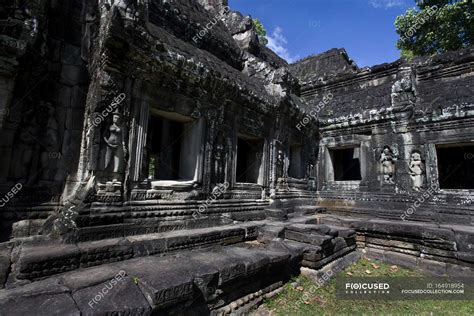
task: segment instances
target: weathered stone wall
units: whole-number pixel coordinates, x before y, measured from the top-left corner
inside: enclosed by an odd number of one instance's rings
[[[7,10],[0,8],[1,23],[11,17],[14,22],[1,37],[0,108],[5,115],[1,124],[0,188],[14,196],[0,207],[0,287],[10,288],[0,293],[0,311],[10,312],[21,293],[21,307],[29,311],[39,300],[54,299],[58,310],[89,312],[88,298],[121,267],[129,273],[117,297],[128,298],[99,306],[104,313],[140,313],[193,310],[230,311],[236,298],[255,298],[282,285],[301,265],[317,269],[347,255],[354,259],[355,247],[364,248],[370,256],[440,274],[463,275],[473,270],[473,189],[440,190],[437,146],[471,145],[474,138],[473,77],[474,49],[359,69],[343,50],[335,49],[290,65],[259,42],[251,18],[226,9],[227,1],[212,0],[138,1],[7,1]],[[347,158],[358,161],[360,178],[338,179],[337,170],[344,170]],[[176,159],[186,177],[160,178],[160,172]],[[187,157],[172,156],[178,146]],[[189,138],[167,137],[178,132]],[[350,149],[343,156],[335,152]],[[55,283],[45,291],[42,285]],[[153,154],[159,163],[151,164]],[[197,249],[214,246],[212,250]]]
[[[0,14],[2,22],[7,24],[3,29],[1,56],[5,62],[0,67],[2,103],[1,107],[6,116],[2,120],[0,156],[0,186],[3,192],[8,192],[13,185],[22,183],[22,189],[8,205],[22,205],[12,213],[6,206],[1,213],[1,221],[9,223],[6,228],[2,227],[2,233],[8,234],[12,231],[8,227],[12,221],[23,219],[45,218],[58,204],[67,179],[73,181],[77,167],[83,124],[84,111],[89,79],[85,63],[81,58],[82,24],[84,15],[82,1],[41,1],[7,1]],[[35,206],[44,205],[39,208],[31,209]]]
[[[1,52],[12,60],[12,65],[2,67],[2,92],[6,97],[7,115],[3,122],[1,178],[7,192],[18,180],[25,186],[4,211],[5,239],[13,232],[16,238],[60,231],[68,241],[83,241],[125,236],[177,228],[207,227],[231,220],[263,219],[265,207],[272,203],[280,206],[314,202],[315,197],[335,213],[401,219],[401,213],[417,201],[420,194],[437,182],[436,145],[472,142],[472,50],[453,52],[430,59],[420,58],[409,63],[402,61],[359,69],[342,49],[335,49],[290,65],[260,43],[250,18],[228,10],[225,1],[178,1],[97,2],[92,0],[63,3],[35,1],[33,9],[14,11],[18,19],[34,27],[15,29],[9,36],[22,45]],[[149,178],[147,156],[151,116],[178,122],[199,122],[202,142],[195,150],[197,165],[193,180],[164,182]],[[458,223],[472,220],[472,212],[466,202],[473,197],[471,192],[437,192],[408,219],[413,220]],[[362,179],[354,181],[334,181],[333,149],[356,147]],[[253,159],[262,163],[252,167],[258,182],[240,183],[237,172],[239,139],[259,144]],[[224,209],[213,207],[201,217],[200,207],[221,183],[228,183],[228,188],[218,199],[229,200]],[[289,177],[292,152],[299,152],[298,163],[298,178]],[[414,179],[410,165],[424,165],[422,173]],[[37,142],[27,138],[39,134]],[[46,203],[55,195],[54,203]],[[22,107],[12,107],[19,101]]]
[[[409,63],[400,61],[359,70],[353,73],[322,76],[319,81],[304,81],[301,88],[302,96],[310,105],[307,112],[316,109],[320,124],[320,136],[318,161],[320,197],[326,205],[343,209],[365,216],[381,216],[386,218],[461,223],[472,222],[472,212],[469,207],[472,199],[472,190],[443,190],[440,186],[436,146],[454,146],[471,143],[474,135],[471,128],[474,103],[472,92],[474,50],[468,49],[449,53],[432,58],[419,58]],[[360,152],[361,181],[334,181],[334,175],[332,158],[333,150],[348,147],[357,148]],[[415,185],[410,167],[414,152],[419,152],[423,168],[419,185]],[[382,153],[387,146],[393,168],[389,177],[381,161]],[[291,67],[297,76],[309,76],[299,73],[297,65]],[[333,96],[329,102],[322,102],[327,95]],[[334,56],[334,65],[338,64],[340,56]],[[469,164],[469,152],[465,152],[465,161]],[[317,60],[312,63],[319,66]],[[404,214],[409,209],[410,215]],[[422,203],[417,202],[421,197]]]

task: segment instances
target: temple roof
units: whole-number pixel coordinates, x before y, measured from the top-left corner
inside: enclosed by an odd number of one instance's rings
[[[310,81],[317,80],[317,78],[322,77],[336,76],[342,74],[354,73],[358,70],[357,66],[349,57],[344,48],[334,48],[319,54],[310,56],[300,60],[290,65],[291,72],[300,80],[305,82]]]

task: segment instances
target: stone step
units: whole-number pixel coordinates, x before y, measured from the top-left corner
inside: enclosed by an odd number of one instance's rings
[[[333,244],[336,246],[331,249],[324,249],[319,246],[317,246],[305,243],[289,240],[285,240],[285,242],[288,246],[303,252],[302,266],[314,269],[318,269],[323,266],[340,257],[355,250],[356,247],[355,244],[349,245],[348,246],[342,238],[337,238],[337,241]]]
[[[153,233],[163,232],[181,227],[181,229],[191,229],[225,225],[232,223],[232,220],[243,221],[265,220],[264,208],[268,207],[268,202],[252,200],[216,200],[206,204],[206,200],[198,200],[196,201],[161,201],[152,203],[148,201],[135,201],[122,206],[112,206],[108,205],[92,207],[88,214],[81,214],[77,220],[78,230],[69,242],[81,242]]]
[[[287,230],[303,233],[316,234],[324,235],[328,235],[336,237],[338,236],[338,230],[336,229],[331,229],[329,226],[320,224],[294,224],[287,226]]]
[[[224,245],[233,244],[247,240],[256,239],[258,234],[258,227],[263,226],[265,221],[257,221],[216,227],[187,230],[180,230],[163,233],[151,234],[73,244],[65,244],[52,242],[39,244],[26,242],[21,245],[20,254],[13,264],[12,276],[14,281],[18,280],[33,280],[72,270],[140,257],[149,256],[158,254],[162,256],[181,250],[206,247],[214,245]]]
[[[269,208],[264,210],[267,219],[278,220],[282,221],[288,219],[288,210],[284,209],[274,208]]]
[[[305,215],[313,215],[319,213],[325,213],[327,209],[325,207],[309,205],[302,205],[298,206],[295,206],[294,208],[294,212],[299,213]]]
[[[259,241],[266,242],[270,241],[276,238],[282,238],[284,237],[285,227],[283,223],[279,224],[279,225],[275,223],[271,223],[264,226],[259,229],[258,238]]]
[[[314,234],[296,232],[296,231],[285,230],[285,239],[306,243],[313,245],[319,246],[323,248],[327,248],[331,246],[331,241],[334,237],[333,236],[325,235],[312,235]]]
[[[78,314],[122,314],[147,315],[151,313],[163,315],[172,314],[198,313],[208,314],[242,298],[244,303],[280,286],[291,278],[294,270],[285,268],[292,265],[292,253],[284,247],[276,247],[267,248],[263,245],[244,244],[180,252],[174,255],[165,257],[151,256],[144,258],[137,258],[90,268],[84,268],[12,289],[0,290],[0,315],[34,315],[50,315],[52,310],[61,315]]]
[[[251,221],[264,220],[266,217],[266,213],[262,210],[258,210],[260,211],[256,211],[236,212],[230,213],[230,218],[236,221],[247,222],[247,221]]]

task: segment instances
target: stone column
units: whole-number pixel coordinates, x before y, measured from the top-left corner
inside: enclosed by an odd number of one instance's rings
[[[145,101],[138,101],[134,108],[128,147],[130,152],[129,167],[130,181],[137,182],[144,180],[143,169],[144,148],[146,147],[148,125],[149,119],[149,104]]]

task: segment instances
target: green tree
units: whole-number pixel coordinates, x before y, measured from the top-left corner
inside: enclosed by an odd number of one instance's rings
[[[256,32],[260,43],[264,45],[266,45],[268,42],[267,37],[266,39],[267,32],[265,28],[259,19],[253,19],[253,23],[255,27]]]
[[[474,5],[472,0],[421,0],[416,2],[418,8],[412,8],[407,10],[405,14],[397,17],[395,23],[396,30],[400,37],[397,43],[397,47],[401,50],[402,57],[407,58],[423,55],[429,55],[468,47],[474,45]]]

